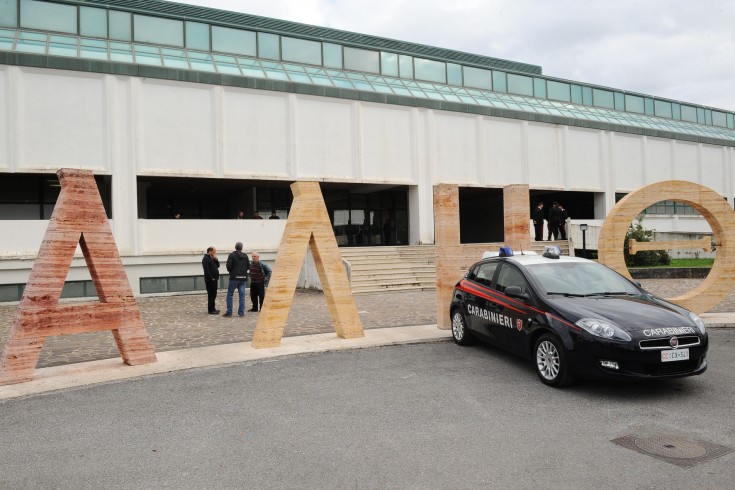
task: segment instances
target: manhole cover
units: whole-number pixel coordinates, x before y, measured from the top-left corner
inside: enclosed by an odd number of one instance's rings
[[[704,441],[684,438],[673,434],[662,434],[653,436],[647,435],[630,434],[610,441],[618,445],[642,454],[683,467],[692,467],[704,462],[709,461],[732,452],[733,448]]]
[[[707,449],[699,443],[680,438],[663,436],[664,437],[635,437],[634,443],[638,449],[654,455],[669,458],[686,459],[701,458],[707,455]]]

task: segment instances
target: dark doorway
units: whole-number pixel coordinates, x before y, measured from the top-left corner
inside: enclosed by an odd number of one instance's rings
[[[504,238],[503,190],[494,188],[459,188],[460,232],[460,243],[475,243],[502,242]]]
[[[339,246],[407,245],[409,232],[408,225],[408,189],[404,186],[366,185],[358,185],[323,183],[322,188],[325,201]]]
[[[548,217],[548,212],[554,202],[557,202],[564,206],[570,219],[595,219],[594,208],[595,210],[595,193],[591,192],[565,191],[530,190],[530,199],[529,220],[532,211],[540,201],[544,203],[544,211]]]

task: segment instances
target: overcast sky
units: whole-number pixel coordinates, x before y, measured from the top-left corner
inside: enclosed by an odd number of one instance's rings
[[[735,0],[379,0],[178,0],[182,2],[379,36],[540,65],[545,75],[643,93],[735,111]]]

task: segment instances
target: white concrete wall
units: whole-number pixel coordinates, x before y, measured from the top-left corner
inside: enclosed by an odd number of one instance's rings
[[[280,243],[287,220],[185,220],[181,219],[159,220],[147,220],[139,219],[138,223],[140,240],[140,250],[142,255],[159,254],[171,254],[205,252],[208,246],[214,246],[221,252],[234,250],[235,242],[243,242],[245,252],[256,250],[276,250]]]

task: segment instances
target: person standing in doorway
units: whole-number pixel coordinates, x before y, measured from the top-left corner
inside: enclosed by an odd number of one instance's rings
[[[221,313],[215,306],[215,301],[217,293],[219,278],[219,268],[220,264],[216,254],[216,248],[212,246],[209,246],[202,260],[205,284],[208,297],[208,313],[214,315]]]
[[[255,312],[261,311],[263,304],[265,295],[265,291],[269,283],[272,272],[270,267],[265,263],[261,261],[257,251],[253,251],[251,255],[250,268],[250,293],[252,308],[248,311]]]
[[[543,209],[544,205],[543,202],[539,202],[535,208],[532,213],[532,217],[534,228],[535,238],[534,236],[535,241],[543,241],[544,215]]]
[[[566,210],[564,205],[560,202],[559,207],[561,212],[560,215],[560,220],[561,218],[559,230],[561,236],[561,240],[567,240],[567,226],[568,214]]]
[[[275,210],[273,210],[269,218],[270,219],[280,219],[280,218],[277,214]]]
[[[393,236],[395,229],[395,227],[390,217],[388,217],[385,222],[383,226],[384,241],[384,245],[391,245],[393,242]]]
[[[549,241],[552,235],[554,240],[559,240],[559,229],[561,225],[562,213],[561,209],[558,202],[554,202],[549,212],[548,223],[549,221]]]
[[[232,317],[233,301],[233,294],[236,289],[239,294],[238,316],[242,317],[245,313],[245,293],[247,274],[250,266],[248,255],[242,252],[243,246],[242,242],[237,242],[235,246],[235,251],[229,254],[226,266],[229,273],[229,278],[227,295],[226,300],[226,311],[223,317]]]

